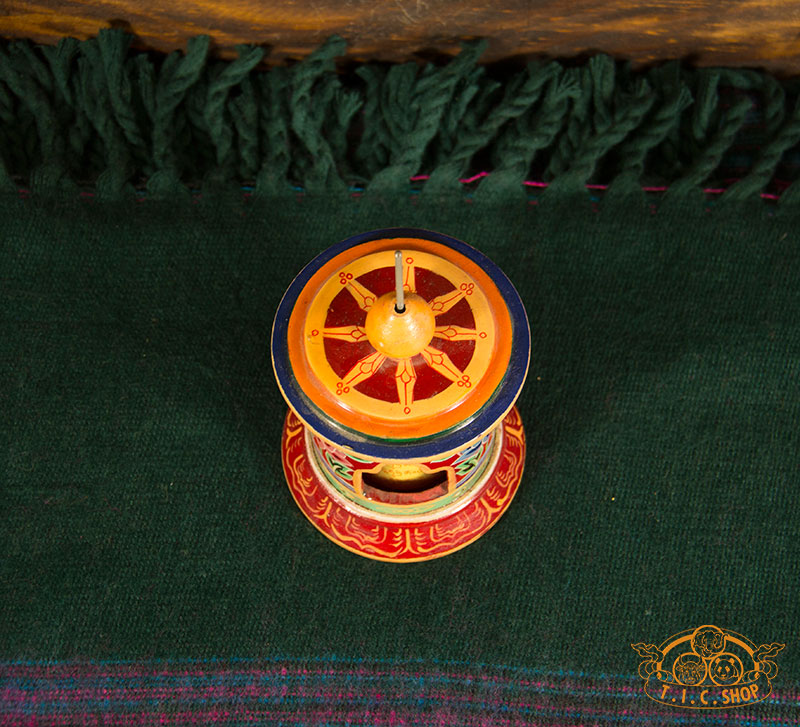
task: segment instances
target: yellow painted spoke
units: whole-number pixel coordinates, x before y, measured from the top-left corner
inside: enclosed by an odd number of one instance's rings
[[[361,309],[368,312],[374,303],[375,303],[377,296],[354,278],[347,281],[347,288],[354,298]]]
[[[416,373],[411,361],[411,359],[402,359],[398,361],[395,375],[399,400],[406,413],[410,413],[410,407],[413,402],[413,394],[416,381]]]
[[[455,290],[439,296],[430,301],[429,305],[434,314],[438,315],[449,310],[464,297],[465,293],[461,290]]]
[[[342,377],[342,381],[345,386],[354,386],[366,380],[376,373],[386,359],[385,355],[377,351],[360,360]]]
[[[437,326],[434,332],[434,337],[445,339],[449,341],[462,341],[475,340],[477,336],[477,330],[451,325],[445,326]]]
[[[338,327],[324,328],[322,332],[324,337],[355,343],[366,339],[366,331],[362,326],[355,326]]]
[[[460,381],[462,378],[462,372],[458,369],[444,352],[431,346],[428,346],[420,352],[424,359],[429,366],[440,374],[453,381]]]
[[[409,263],[408,260],[413,258],[407,258],[404,263],[405,267],[404,285],[403,286],[405,291],[413,293],[416,293],[415,274],[415,267],[413,263]]]

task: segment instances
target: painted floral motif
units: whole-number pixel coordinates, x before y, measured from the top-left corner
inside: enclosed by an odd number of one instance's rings
[[[521,480],[525,455],[525,443],[521,419],[515,408],[503,420],[502,448],[496,463],[483,482],[470,494],[468,503],[456,511],[427,519],[423,522],[399,521],[356,515],[345,507],[332,495],[329,487],[314,471],[306,445],[305,428],[293,412],[288,413],[284,428],[282,455],[285,474],[294,499],[307,517],[324,535],[346,549],[370,558],[395,562],[412,562],[440,557],[468,545],[492,527],[509,505]]]

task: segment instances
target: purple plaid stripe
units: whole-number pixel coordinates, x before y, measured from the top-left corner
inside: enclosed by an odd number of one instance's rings
[[[800,690],[777,687],[765,702],[731,711],[698,712],[664,707],[646,698],[639,676],[552,672],[500,666],[423,662],[350,660],[334,658],[302,660],[286,659],[268,660],[217,660],[0,662],[0,719],[4,725],[157,725],[216,724],[414,726],[453,725],[546,726],[648,724],[671,725],[738,725],[750,727],[800,725]]]

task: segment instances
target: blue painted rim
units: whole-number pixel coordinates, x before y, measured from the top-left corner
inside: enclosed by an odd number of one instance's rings
[[[271,345],[273,366],[279,386],[289,405],[303,422],[319,435],[337,445],[374,459],[424,459],[461,448],[499,422],[511,408],[518,397],[525,380],[530,359],[531,341],[528,319],[522,300],[511,282],[499,267],[481,252],[457,239],[441,233],[415,228],[389,228],[362,233],[341,241],[321,253],[306,265],[290,285],[278,306],[273,327]],[[373,437],[338,424],[311,402],[298,385],[290,366],[287,333],[290,316],[300,293],[320,267],[349,248],[378,239],[389,239],[402,237],[426,239],[447,246],[473,261],[485,271],[497,287],[507,306],[512,324],[512,339],[511,356],[506,374],[490,399],[478,412],[450,429],[424,438],[397,440]]]

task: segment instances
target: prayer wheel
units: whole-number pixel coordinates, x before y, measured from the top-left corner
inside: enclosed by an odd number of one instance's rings
[[[394,562],[413,562],[443,556],[470,544],[488,530],[509,506],[522,477],[526,445],[521,419],[514,405],[526,378],[531,348],[528,320],[521,299],[504,273],[481,252],[447,235],[418,229],[396,228],[363,233],[337,243],[313,259],[292,282],[278,307],[270,345],[276,378],[289,407],[282,436],[282,460],[288,486],[298,506],[315,527],[336,544],[365,557]]]

